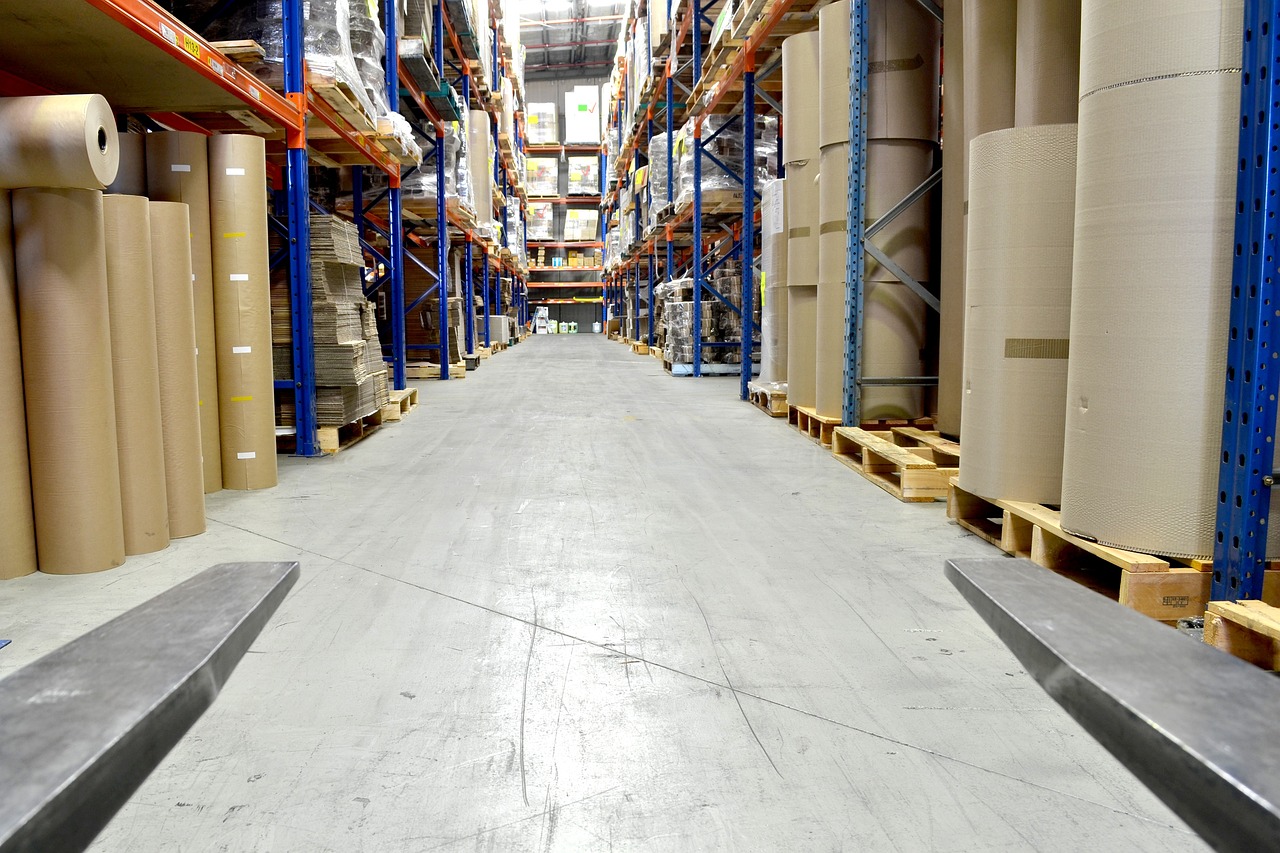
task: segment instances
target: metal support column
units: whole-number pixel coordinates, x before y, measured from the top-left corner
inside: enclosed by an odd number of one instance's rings
[[[450,379],[449,348],[450,329],[448,324],[449,278],[447,264],[448,234],[446,215],[447,211],[445,175],[445,132],[442,128],[437,130],[436,170],[437,194],[437,244],[436,249],[438,278],[437,282],[439,334],[440,380]]]
[[[744,76],[743,151],[743,211],[741,247],[742,293],[741,305],[742,313],[740,398],[744,401],[749,399],[749,385],[752,379],[753,355],[755,287],[754,227],[755,205],[755,154],[754,150],[755,88],[754,57],[747,56]]]
[[[289,237],[290,294],[292,314],[296,447],[297,456],[320,456],[317,433],[314,332],[310,278],[310,254],[308,157],[305,129],[291,130],[287,131],[286,181]],[[286,0],[283,4],[285,90],[292,100],[305,103],[303,17],[301,0]]]
[[[467,235],[465,243],[463,267],[463,279],[462,283],[466,309],[464,313],[468,321],[465,331],[466,350],[468,354],[475,354],[474,296],[472,267],[473,263],[473,246],[471,236]]]
[[[655,284],[655,256],[651,243],[648,254],[648,290],[647,331],[646,343],[651,349],[654,345],[655,327],[655,298],[654,294]]]
[[[1271,492],[1275,484],[1274,445],[1280,373],[1275,361],[1280,351],[1279,292],[1274,261],[1280,252],[1275,219],[1280,210],[1280,105],[1274,93],[1280,80],[1280,3],[1275,0],[1246,0],[1235,236],[1222,443],[1211,600],[1258,599],[1262,598]]]
[[[484,346],[491,347],[491,341],[490,325],[491,305],[490,263],[487,250],[482,248],[483,273],[482,278],[482,306],[484,313],[483,321],[484,341]]]

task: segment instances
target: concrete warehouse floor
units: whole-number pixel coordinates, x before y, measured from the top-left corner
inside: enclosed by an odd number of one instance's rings
[[[1202,850],[1197,838],[1042,693],[942,576],[945,556],[992,556],[990,547],[945,521],[943,506],[899,504],[799,434],[736,399],[736,379],[670,379],[657,363],[594,335],[538,337],[495,357],[464,381],[423,384],[421,408],[333,459],[281,459],[281,486],[269,491],[212,495],[209,532],[107,573],[78,577],[33,576],[0,586],[0,635],[15,641],[0,653],[0,674],[10,671],[211,564],[231,560],[300,559],[303,576],[211,709],[122,810],[94,847],[102,851],[751,850]]]

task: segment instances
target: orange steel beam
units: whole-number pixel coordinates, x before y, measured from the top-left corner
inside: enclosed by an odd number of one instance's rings
[[[704,118],[713,111],[715,107],[727,93],[732,83],[740,79],[745,69],[754,70],[754,56],[764,39],[769,36],[793,4],[794,0],[775,0],[774,5],[766,17],[764,22],[740,49],[723,82],[711,96],[696,120],[696,128],[700,129]]]

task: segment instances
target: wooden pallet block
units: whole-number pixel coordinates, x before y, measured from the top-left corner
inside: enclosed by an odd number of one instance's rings
[[[492,347],[488,346],[476,346],[475,351],[477,356],[482,359],[487,359],[491,357],[493,353]]]
[[[832,446],[835,429],[841,425],[840,418],[831,418],[819,415],[813,408],[788,405],[788,423],[824,446],[828,447]]]
[[[372,413],[340,427],[328,426],[317,427],[317,439],[322,454],[335,455],[375,432],[383,423],[383,411],[381,408]]]
[[[770,416],[775,418],[786,417],[788,413],[787,397],[785,391],[775,390],[760,386],[755,383],[750,383],[748,389],[750,402]]]
[[[265,61],[265,50],[259,43],[251,39],[243,40],[219,41],[209,43],[211,47],[218,51],[231,61],[240,65],[248,65]]]
[[[440,379],[440,365],[428,362],[406,364],[406,378],[415,380],[434,379]],[[462,379],[466,377],[466,367],[465,362],[458,362],[449,364],[449,379]]]
[[[1243,600],[1236,602],[1210,602],[1205,615],[1204,628],[1204,642],[1264,669],[1272,671],[1280,670],[1280,609],[1262,601]]]
[[[309,71],[307,81],[310,88],[336,112],[346,120],[356,131],[372,134],[377,132],[376,121],[369,116],[361,105],[352,88],[347,82]]]
[[[648,355],[650,349],[646,342],[636,342],[632,344],[631,348],[634,354],[643,355]]]
[[[408,388],[401,390],[393,390],[389,392],[390,401],[382,407],[382,416],[384,421],[388,422],[401,420],[409,414],[418,404],[418,388]]]
[[[833,432],[832,452],[842,462],[901,501],[908,502],[930,502],[946,499],[950,480],[959,473],[957,467],[946,467],[954,458],[942,452],[934,459],[934,449],[926,445],[904,447],[886,439],[883,434],[876,434],[859,428],[837,427]]]
[[[913,426],[891,427],[892,442],[900,447],[928,449],[929,453],[925,455],[933,459],[941,468],[958,468],[960,460],[960,444],[950,440],[935,431],[926,430]]]

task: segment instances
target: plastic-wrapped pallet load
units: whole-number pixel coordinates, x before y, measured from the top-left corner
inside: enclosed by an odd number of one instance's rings
[[[151,272],[151,230],[148,199],[140,196],[108,195],[103,199],[108,298],[112,353],[112,367],[125,551],[128,556],[163,550],[170,542],[167,507],[153,279]]]
[[[214,288],[210,218],[208,136],[192,132],[167,132],[146,134],[147,164],[147,195],[154,201],[183,203],[189,207],[193,298],[197,340],[197,363],[203,474],[203,486],[207,494],[221,490],[223,482],[218,396],[217,351],[214,314]]]
[[[812,408],[816,401],[816,360],[818,228],[819,110],[818,98],[813,95],[819,88],[819,33],[815,31],[788,37],[782,45],[784,125],[786,137],[783,148],[787,173],[786,196],[788,231],[788,354],[788,404]]]
[[[1184,557],[1208,557],[1213,549],[1233,247],[1243,11],[1243,0],[1134,0],[1124,3],[1088,0],[1083,5],[1079,147],[1066,434],[1061,522],[1066,530],[1119,548]]]
[[[17,284],[14,266],[10,193],[0,189],[0,409],[8,415],[0,421],[0,542],[4,542],[5,554],[0,563],[0,579],[9,579],[37,571],[36,551],[26,427],[24,412],[22,362],[17,305]]]
[[[18,189],[12,193],[14,236],[30,467],[40,571],[71,575],[104,570],[123,564],[125,556],[111,357],[102,193],[85,189]]]
[[[772,390],[785,392],[787,384],[787,335],[788,331],[787,268],[787,226],[785,200],[785,180],[773,180],[763,185],[760,204],[761,216],[761,269],[764,280],[763,298],[761,305],[761,369],[758,383]]]
[[[225,489],[263,489],[277,485],[271,346],[265,150],[263,138],[243,135],[214,135],[209,142],[209,158],[213,273],[223,480]]]
[[[483,111],[474,110],[469,113],[467,150],[469,173],[473,194],[473,202],[478,224],[483,226],[493,221],[493,177],[491,160],[492,156],[492,130],[488,114]]]
[[[1076,124],[1009,129],[984,135],[974,141],[971,152],[966,340],[962,450],[961,487],[986,498],[1053,504],[1061,502],[1062,464],[1069,337],[1076,178]]]
[[[527,143],[532,144],[555,144],[559,141],[557,117],[558,110],[556,103],[532,102],[528,104],[528,111],[526,119],[528,134]]]
[[[171,538],[181,538],[202,533],[206,530],[200,413],[201,405],[195,380],[197,374],[197,340],[195,303],[190,283],[193,265],[189,235],[192,228],[188,204],[173,202],[152,201],[149,206],[151,255],[150,264],[153,281],[163,441],[165,482],[169,531]]]

